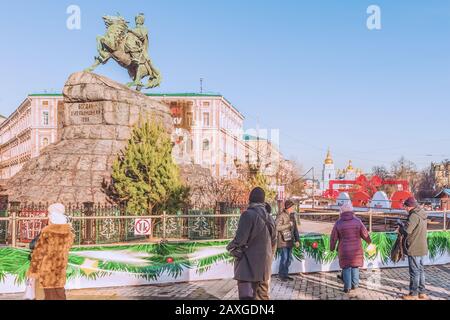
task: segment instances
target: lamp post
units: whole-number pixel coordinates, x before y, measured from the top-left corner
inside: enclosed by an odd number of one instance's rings
[[[312,184],[313,182],[312,197],[313,201],[312,205],[312,209],[316,208],[315,207],[315,180],[314,167],[312,167],[312,181],[313,179]]]

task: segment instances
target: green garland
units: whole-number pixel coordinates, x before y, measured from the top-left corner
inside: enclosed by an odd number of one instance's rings
[[[164,272],[176,279],[186,269],[195,269],[198,274],[204,273],[217,263],[224,262],[229,264],[233,263],[233,258],[225,251],[213,254],[206,257],[194,258],[190,256],[202,249],[213,247],[223,249],[229,241],[212,241],[210,242],[191,242],[130,245],[107,247],[103,246],[84,248],[73,248],[69,256],[69,264],[67,270],[67,276],[68,280],[80,277],[94,280],[111,274],[115,272],[125,272],[147,280],[157,280]],[[337,251],[330,251],[330,237],[326,235],[306,235],[301,237],[299,247],[293,249],[293,257],[300,262],[308,256],[319,264],[328,264],[337,259]],[[125,263],[98,260],[98,271],[86,273],[82,267],[86,259],[76,253],[86,251],[107,251],[126,251],[147,253],[147,257],[143,258],[148,264],[141,266],[132,265]],[[15,284],[24,283],[29,265],[29,250],[5,247],[0,249],[0,281],[4,281],[7,274],[15,275]],[[372,233],[371,238],[377,249],[376,255],[370,257],[364,249],[366,260],[374,260],[378,255],[384,265],[390,262],[390,253],[396,239],[396,233]],[[428,233],[429,258],[434,260],[445,254],[450,254],[450,231],[438,231]],[[363,241],[363,248],[367,249],[367,244]],[[279,250],[275,256],[279,257]]]

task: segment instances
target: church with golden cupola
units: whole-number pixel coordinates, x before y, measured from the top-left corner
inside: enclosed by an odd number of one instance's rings
[[[321,189],[324,190],[328,189],[330,179],[331,180],[336,180],[336,171],[333,159],[332,158],[330,149],[328,149],[327,155],[325,160],[323,166],[322,174]]]
[[[330,180],[354,180],[364,173],[362,170],[353,166],[353,162],[350,160],[347,167],[343,169],[336,169],[335,166],[334,161],[331,154],[331,150],[329,148],[326,157],[324,161],[322,173],[321,189],[326,191],[329,187]],[[345,188],[346,185],[341,185],[340,188]]]

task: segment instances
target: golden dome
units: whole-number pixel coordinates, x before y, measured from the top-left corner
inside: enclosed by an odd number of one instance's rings
[[[325,160],[324,163],[327,164],[332,164],[334,163],[332,157],[331,158],[331,153],[329,149],[328,150],[327,155]]]
[[[354,170],[353,165],[352,167],[352,162],[350,159],[348,167],[347,166],[346,171],[350,171]]]

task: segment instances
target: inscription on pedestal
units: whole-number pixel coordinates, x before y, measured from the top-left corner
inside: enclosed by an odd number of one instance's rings
[[[71,123],[76,125],[93,124],[99,124],[103,123],[103,102],[91,102],[87,103],[75,103],[70,106],[70,117]]]

